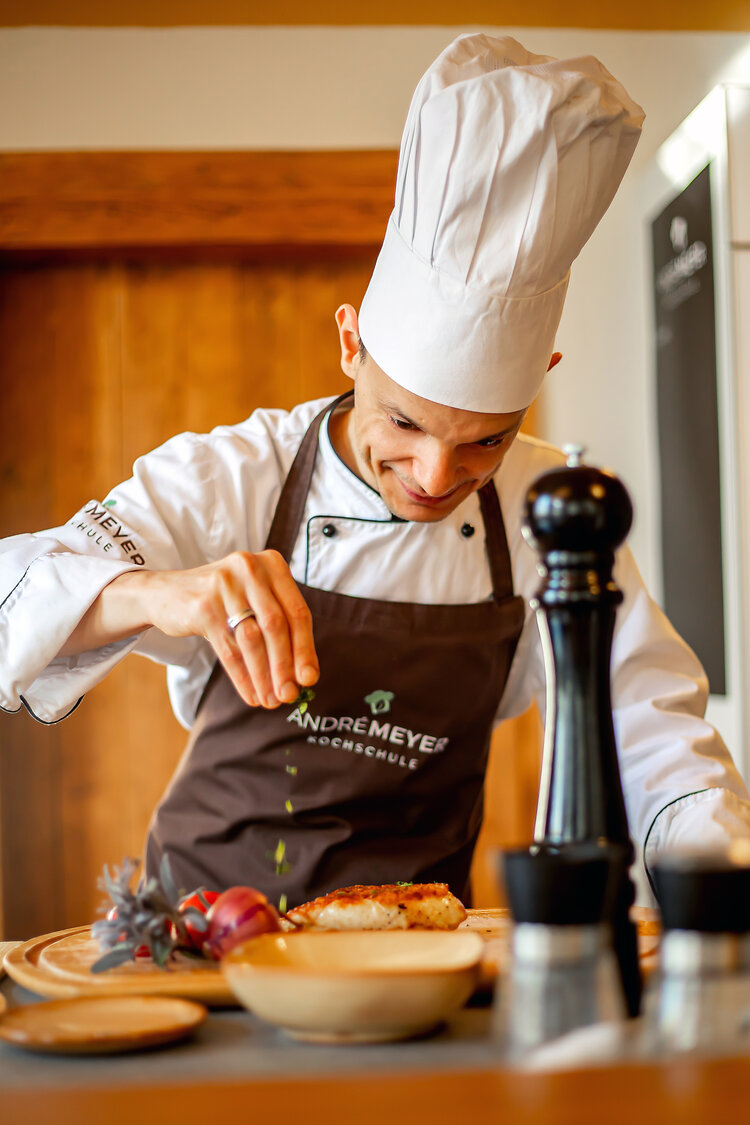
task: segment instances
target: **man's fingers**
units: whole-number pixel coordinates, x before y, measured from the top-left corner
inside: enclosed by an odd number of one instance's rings
[[[284,559],[275,551],[265,551],[257,555],[238,552],[227,558],[216,576],[213,604],[210,609],[211,627],[206,633],[224,667],[242,698],[254,705],[272,708],[295,701],[301,686],[308,686],[318,681],[319,669],[313,638],[311,615]]]
[[[274,575],[274,590],[282,607],[289,630],[295,686],[310,686],[319,680],[319,665],[314,643],[312,617],[308,607],[289,571],[285,568]]]
[[[253,678],[243,654],[238,645],[235,638],[224,622],[217,628],[212,629],[207,632],[206,637],[216,653],[225,671],[241,698],[251,707],[257,707],[260,702]]]
[[[268,666],[271,675],[273,695],[281,702],[290,703],[296,699],[300,686],[307,686],[317,681],[319,674],[318,662],[314,646],[311,615],[285,560],[276,551],[266,551],[248,560],[245,592],[249,604],[253,607],[266,649]],[[258,684],[261,696],[263,700],[263,691]],[[274,705],[269,695],[269,705]]]

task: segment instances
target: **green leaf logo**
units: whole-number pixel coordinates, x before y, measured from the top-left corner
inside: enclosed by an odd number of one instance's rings
[[[103,506],[109,508],[113,507],[117,504],[115,499],[110,499],[103,502]]]
[[[391,702],[395,697],[393,692],[379,690],[375,690],[364,698],[364,702],[368,704],[373,715],[388,713],[391,708]]]

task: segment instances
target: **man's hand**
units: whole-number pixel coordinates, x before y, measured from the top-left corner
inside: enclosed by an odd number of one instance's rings
[[[132,571],[119,576],[104,588],[63,649],[63,655],[98,647],[153,626],[170,637],[202,636],[209,641],[240,696],[251,706],[273,707],[296,700],[301,686],[310,686],[318,680],[319,669],[313,638],[311,615],[283,557],[275,550],[258,553],[236,552],[217,562],[183,571]],[[254,613],[230,630],[228,619],[249,609]]]

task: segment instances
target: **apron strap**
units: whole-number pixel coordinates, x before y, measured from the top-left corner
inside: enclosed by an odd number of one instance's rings
[[[349,390],[340,396],[331,404],[326,405],[313,420],[303,438],[283,486],[266,543],[266,548],[278,551],[289,564],[298,532],[303,515],[316,458],[319,431],[325,415],[336,408],[349,397],[353,397],[353,391]]]
[[[314,469],[320,428],[327,413],[332,412],[347,399],[353,397],[353,391],[349,390],[340,396],[331,404],[326,405],[313,420],[303,438],[283,486],[266,543],[266,549],[275,549],[289,564],[303,514]],[[504,523],[494,481],[490,480],[479,490],[478,494],[485,530],[489,564],[495,601],[514,596],[510,555]]]
[[[492,478],[479,490],[478,495],[485,528],[486,543],[494,596],[495,600],[499,601],[513,596],[513,586],[511,560],[505,527],[496,488]]]

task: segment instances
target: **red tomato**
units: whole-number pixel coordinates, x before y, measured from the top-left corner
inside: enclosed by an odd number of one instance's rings
[[[203,890],[200,894],[196,891],[180,904],[180,912],[184,911],[188,907],[192,907],[206,914],[220,896],[219,892]],[[208,932],[200,932],[190,920],[186,919],[185,926],[191,946],[200,952]],[[201,902],[201,896],[205,900]]]

